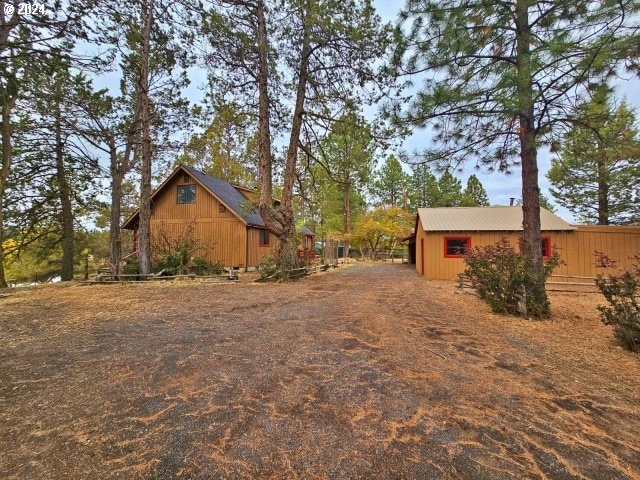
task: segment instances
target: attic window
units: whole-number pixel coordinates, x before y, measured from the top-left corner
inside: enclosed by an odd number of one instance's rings
[[[196,184],[191,184],[187,185],[177,185],[177,204],[194,204],[195,202],[196,188]]]
[[[227,210],[225,206],[221,204],[220,205],[219,203],[218,208],[219,213],[226,213]]]
[[[185,183],[189,182],[190,180],[190,176],[188,174],[184,173],[182,177],[182,181]]]
[[[466,254],[471,248],[471,237],[444,237],[444,258],[460,258]]]

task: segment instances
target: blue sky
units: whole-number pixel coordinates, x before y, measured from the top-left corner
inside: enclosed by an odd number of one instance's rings
[[[515,167],[510,175],[499,173],[488,173],[481,171],[477,171],[470,165],[461,172],[455,174],[464,181],[472,174],[476,174],[486,188],[492,204],[508,204],[510,197],[521,198],[521,170]],[[616,82],[616,98],[623,98],[638,111],[640,110],[640,79],[629,74],[627,79],[622,79]],[[398,13],[404,4],[404,1],[392,0],[374,0],[374,4],[380,16],[386,21],[395,21]],[[406,151],[410,152],[422,150],[430,144],[431,139],[428,130],[416,130],[413,135],[406,140],[403,146]],[[540,176],[540,185],[544,194],[553,201],[548,189],[549,185],[545,175],[550,166],[550,154],[545,151],[540,151],[538,157]],[[558,215],[569,221],[576,221],[568,211],[558,207]]]

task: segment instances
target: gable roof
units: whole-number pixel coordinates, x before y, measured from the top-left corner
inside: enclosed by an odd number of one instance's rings
[[[303,225],[300,229],[300,233],[304,235],[311,236],[315,236],[314,232],[308,227],[305,225]]]
[[[204,186],[216,197],[231,210],[248,224],[251,225],[264,227],[265,224],[257,209],[244,194],[240,190],[224,180],[208,175],[194,168],[186,166],[181,167]]]
[[[154,191],[151,198],[153,200],[176,175],[181,171],[190,175],[199,184],[215,197],[232,212],[235,216],[248,225],[260,227],[265,227],[265,224],[256,207],[252,205],[249,199],[238,189],[226,181],[206,174],[194,168],[182,165],[179,165]],[[133,213],[124,223],[122,227],[125,229],[132,228],[133,221],[137,218],[140,209],[136,209]]]
[[[226,181],[206,174],[192,167],[183,165],[179,165],[154,191],[151,198],[155,198],[178,172],[184,171],[192,177],[204,188],[215,197],[243,222],[249,226],[263,228],[267,228],[263,219],[259,213],[257,207],[253,205],[245,193],[250,193],[254,191],[247,188],[233,185]],[[133,213],[124,223],[122,228],[127,229],[132,227],[132,223],[138,215],[140,209],[136,209]],[[301,233],[305,235],[315,235],[308,227],[302,226]],[[278,200],[273,200],[276,205],[281,202]]]
[[[523,231],[523,212],[521,206],[492,206],[490,207],[453,207],[431,208],[418,208],[418,215],[424,231]],[[540,207],[541,231],[566,231],[575,230],[576,228],[547,210]]]

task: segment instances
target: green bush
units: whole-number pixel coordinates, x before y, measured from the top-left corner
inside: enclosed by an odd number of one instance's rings
[[[152,267],[152,271],[157,272],[163,271],[168,274],[173,275],[185,274],[188,273],[189,267],[189,257],[182,251],[176,251],[161,256],[157,255]]]
[[[259,272],[260,278],[264,278],[269,277],[273,275],[277,272],[278,268],[275,261],[273,257],[269,255],[266,255],[259,260],[256,266],[256,270]]]
[[[120,273],[127,274],[139,274],[140,272],[139,263],[137,259],[138,258],[132,258],[127,260],[126,261],[122,268],[122,272]]]
[[[205,259],[199,258],[194,258],[191,262],[189,269],[190,273],[194,273],[199,276],[214,275],[219,275],[223,274],[224,270],[223,266],[220,262],[212,263]]]
[[[640,351],[640,255],[635,255],[632,268],[618,275],[597,275],[596,284],[610,306],[598,306],[603,324],[614,326],[614,335],[623,346],[632,351],[636,352]]]
[[[164,270],[167,274],[174,275],[188,274],[192,265],[192,260],[201,249],[205,248],[199,242],[195,235],[195,228],[196,224],[195,221],[187,225],[177,232],[172,231],[165,226],[162,222],[159,227],[154,233],[151,240],[153,256],[152,261],[152,271],[157,272]]]
[[[494,312],[515,315],[525,314],[535,318],[540,318],[548,315],[549,307],[548,302],[544,299],[545,304],[541,305],[535,292],[527,292],[525,286],[535,284],[537,279],[524,256],[511,245],[505,237],[499,242],[492,245],[476,247],[470,250],[465,256],[466,267],[464,274],[468,277],[479,296],[486,301]],[[553,270],[560,262],[558,254],[554,252],[549,260],[545,262],[543,282],[547,279]]]

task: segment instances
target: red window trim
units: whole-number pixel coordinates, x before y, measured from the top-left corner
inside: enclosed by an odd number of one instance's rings
[[[551,238],[550,236],[541,236],[541,241],[543,245],[544,245],[542,255],[546,259],[552,256],[552,249]],[[523,238],[521,235],[518,240],[519,250],[522,254],[523,250]],[[546,250],[548,255],[544,255],[544,250]]]
[[[135,227],[133,231],[133,238],[132,253],[133,253],[137,252],[138,248],[138,227]]]
[[[447,244],[448,240],[465,240],[467,245],[467,251],[471,250],[471,236],[445,236],[443,244],[444,244],[444,258],[463,258],[463,255],[458,254],[452,255],[447,253]]]
[[[543,258],[548,258],[552,255],[551,238],[548,236],[542,236],[541,239],[544,245],[543,256]],[[544,250],[546,250],[548,255],[544,255]]]
[[[259,232],[259,246],[269,246],[269,232],[268,230],[260,229]],[[262,240],[262,232],[266,232],[266,243],[263,243]]]

